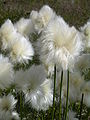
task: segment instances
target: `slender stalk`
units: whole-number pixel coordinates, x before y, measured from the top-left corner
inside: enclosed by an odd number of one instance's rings
[[[42,112],[42,120],[44,120],[44,112]]]
[[[55,93],[56,83],[56,64],[54,67],[54,83],[53,96],[53,105],[52,116],[52,120],[54,120],[54,116],[55,108],[55,97],[56,91]]]
[[[38,117],[38,120],[40,120],[40,117]]]
[[[62,119],[63,120],[65,119],[65,107],[63,107]]]
[[[43,114],[42,116],[42,120],[45,120],[43,118]]]
[[[83,102],[84,94],[82,92],[82,95],[80,107],[80,115],[79,120],[81,120],[81,116],[82,112]]]
[[[38,111],[38,116],[37,120],[41,120],[40,115],[40,111]]]
[[[22,120],[22,92],[20,92],[20,116],[21,120]]]
[[[62,88],[63,76],[63,69],[61,73],[61,77],[60,88],[60,96],[59,100],[60,104],[59,109],[59,120],[61,120],[62,115],[61,117],[62,109],[61,104],[61,100]]]
[[[67,70],[67,92],[66,105],[66,109],[65,116],[65,120],[67,120],[68,107],[68,103],[69,95],[69,70]]]

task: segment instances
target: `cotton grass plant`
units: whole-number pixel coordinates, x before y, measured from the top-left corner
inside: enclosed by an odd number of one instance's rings
[[[5,119],[9,120],[16,119],[14,120],[19,120],[19,118],[18,113],[17,113],[13,111],[15,106],[17,102],[17,100],[15,100],[15,98],[11,95],[10,94],[6,96],[3,96],[3,98],[0,98],[0,120],[2,119],[3,120],[7,120]]]
[[[90,68],[90,56],[89,51],[90,47],[89,43],[90,35],[90,25],[88,21],[85,26],[80,28],[80,31],[75,28],[74,26],[70,26],[61,16],[56,15],[55,11],[47,5],[45,5],[38,11],[32,10],[30,14],[30,18],[24,18],[18,19],[20,20],[13,24],[11,20],[7,19],[0,29],[1,50],[0,61],[0,70],[1,68],[0,77],[0,120],[28,120],[33,119],[29,116],[33,113],[28,111],[28,114],[24,113],[26,105],[28,105],[26,109],[30,106],[30,109],[36,111],[35,115],[35,119],[40,119],[40,112],[42,115],[42,120],[46,120],[46,116],[48,116],[50,120],[56,120],[54,119],[63,120],[80,120],[82,116],[83,108],[83,104],[90,108],[90,82],[86,80],[83,71]],[[33,60],[36,51],[40,61],[39,65],[34,64]],[[77,111],[73,111],[73,105],[77,103],[77,102],[81,103],[78,114]],[[37,34],[38,38],[33,42],[31,38]],[[56,117],[56,106],[58,103],[58,114]],[[14,69],[20,65],[25,66],[18,69]],[[33,63],[30,67],[29,64],[31,63]],[[8,54],[4,54],[5,51]],[[79,113],[79,117],[77,116]]]

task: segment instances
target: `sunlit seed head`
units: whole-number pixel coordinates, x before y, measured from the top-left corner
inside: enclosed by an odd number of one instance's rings
[[[77,56],[79,56],[80,53],[83,49],[83,45],[82,38],[80,34],[75,28],[76,27],[69,27],[64,20],[60,17],[57,17],[51,21],[46,28],[42,33],[41,37],[39,41],[40,43],[41,41],[41,50],[40,54],[42,62],[45,61],[46,61],[46,65],[47,63],[48,65],[49,61],[55,64],[57,64],[61,65],[63,69],[67,69],[71,67],[73,67],[75,61],[74,61]]]
[[[4,50],[8,48],[10,48],[10,47],[16,39],[16,29],[14,27],[13,22],[12,24],[11,20],[7,19],[9,20],[6,20],[4,24],[1,26],[0,31],[0,36],[2,43],[2,49]]]
[[[28,60],[32,60],[33,54],[34,56],[34,51],[32,46],[29,40],[24,37],[20,35],[18,35],[18,39],[13,45],[11,49],[11,51],[10,56],[12,61],[16,63],[17,62],[21,63],[28,62]]]
[[[12,83],[13,85],[14,80],[13,82],[14,78],[13,65],[12,65],[7,57],[2,57],[4,56],[0,55],[0,71],[1,69],[0,76],[0,87],[1,89],[5,89],[9,88]]]
[[[29,37],[30,34],[34,32],[34,30],[32,22],[30,19],[21,18],[20,20],[15,23],[15,25],[14,25],[18,32],[27,37]]]

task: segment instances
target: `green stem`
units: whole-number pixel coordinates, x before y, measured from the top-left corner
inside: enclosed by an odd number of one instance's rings
[[[43,118],[43,114],[42,116],[42,120],[45,120]]]
[[[62,119],[63,120],[65,119],[65,107],[63,107]]]
[[[20,92],[20,116],[21,120],[22,120],[22,92]]]
[[[65,116],[65,120],[67,120],[68,107],[68,103],[69,95],[69,70],[67,70],[67,92],[66,105],[66,109]]]
[[[38,117],[38,120],[40,120],[40,117]]]
[[[52,116],[52,120],[54,120],[54,116],[55,108],[55,97],[56,91],[55,93],[56,83],[56,64],[54,67],[54,83],[53,96],[53,105]]]
[[[81,120],[81,116],[82,112],[83,102],[84,94],[82,92],[82,95],[80,107],[80,115],[79,120]]]
[[[41,115],[40,116],[41,111],[38,111],[38,116],[37,120],[42,120]]]
[[[42,120],[44,120],[44,112],[42,112]]]
[[[62,88],[63,76],[63,69],[61,73],[61,77],[60,88],[60,96],[59,103],[60,101],[59,112],[59,120],[61,120],[62,115],[61,117],[62,109],[61,104],[61,100]]]

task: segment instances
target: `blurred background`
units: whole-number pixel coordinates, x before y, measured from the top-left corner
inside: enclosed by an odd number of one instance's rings
[[[90,0],[0,0],[0,25],[8,18],[9,18],[14,22],[18,20],[19,20],[20,17],[27,17],[25,18],[29,17],[31,10],[39,10],[42,6],[46,4],[53,8],[56,12],[57,14],[62,16],[65,20],[65,21],[71,25],[73,25],[77,27],[78,28],[86,23],[86,22],[90,17]]]

